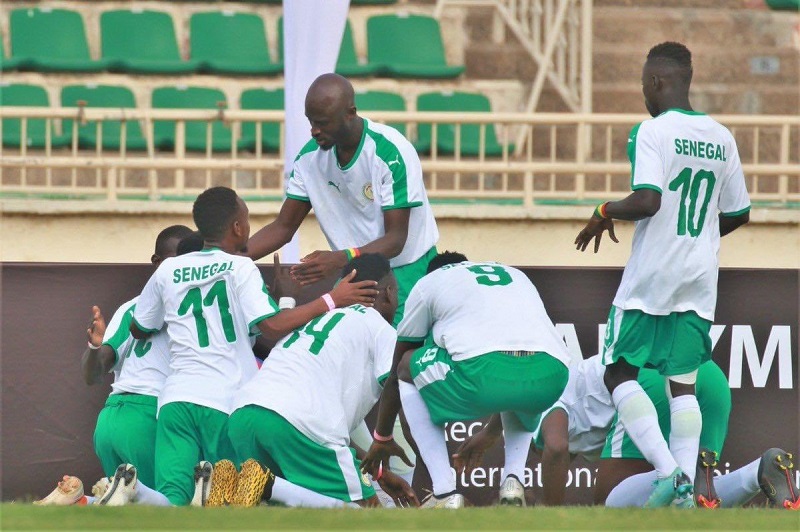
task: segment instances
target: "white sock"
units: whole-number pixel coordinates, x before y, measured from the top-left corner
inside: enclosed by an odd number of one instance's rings
[[[443,427],[435,425],[431,420],[429,412],[420,393],[413,384],[399,381],[399,390],[403,409],[414,439],[432,480],[434,495],[439,496],[452,492],[456,490],[456,481],[452,472]]]
[[[669,441],[669,450],[680,468],[694,482],[696,474],[697,460],[699,449],[699,443],[702,427],[702,419],[698,401],[694,395],[683,395],[670,399],[671,427]]]
[[[527,460],[531,443],[534,433],[526,431],[515,414],[508,412],[502,412],[501,417],[504,435],[504,479],[513,474],[522,482],[524,482],[525,467]]]
[[[135,502],[138,504],[156,506],[172,506],[166,496],[155,490],[146,486],[141,482],[137,480],[136,491],[136,497]]]
[[[622,422],[626,432],[645,458],[652,464],[662,479],[671,475],[678,466],[661,432],[655,407],[638,382],[631,380],[622,383],[615,388],[612,394],[612,399],[619,415],[618,422]]]
[[[605,504],[608,507],[643,507],[652,493],[654,488],[653,483],[658,479],[656,471],[651,471],[644,473],[634,475],[625,479],[612,489],[607,498]]]
[[[92,505],[95,503],[96,497],[92,496],[84,495],[86,502],[87,505]]]
[[[341,508],[349,506],[349,504],[341,500],[324,495],[318,493],[290,482],[285,479],[276,476],[272,489],[272,495],[270,500],[274,500],[293,507],[330,508]]]
[[[760,492],[758,480],[758,470],[761,459],[758,459],[742,467],[727,474],[720,476],[714,478],[714,485],[718,496],[721,500],[721,507],[726,508],[741,506],[748,502],[756,495]]]

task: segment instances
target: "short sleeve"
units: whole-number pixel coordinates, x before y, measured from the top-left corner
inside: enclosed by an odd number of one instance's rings
[[[310,202],[303,179],[302,171],[299,167],[299,162],[295,161],[294,165],[287,184],[286,195],[287,198],[306,202]]]
[[[423,341],[427,336],[432,326],[432,316],[429,305],[426,301],[423,284],[420,280],[412,289],[405,303],[403,318],[398,326],[397,333],[398,341],[407,341],[414,342]]]
[[[160,273],[167,262],[164,262],[149,279],[138,299],[132,318],[137,327],[143,331],[153,333],[161,329],[164,325],[165,313],[160,277]]]
[[[383,386],[390,373],[392,365],[397,336],[395,330],[387,324],[381,328],[380,332],[376,335],[375,342],[374,360],[373,364],[374,376],[379,385]]]
[[[130,326],[135,306],[135,304],[127,304],[118,308],[107,325],[102,344],[107,345],[115,352],[115,368],[127,352],[133,342],[133,338],[130,332]]]
[[[237,266],[236,274],[237,282],[236,290],[242,314],[250,329],[262,321],[276,314],[279,310],[278,306],[269,294],[263,279],[256,265],[251,261],[241,261]]]
[[[663,161],[655,128],[651,122],[645,122],[634,127],[628,140],[628,151],[631,164],[631,190],[636,190],[648,188],[662,193],[666,179]]]
[[[376,154],[379,160],[380,184],[380,202],[382,210],[403,209],[421,206],[425,195],[420,160],[413,150],[404,151],[381,135],[375,134],[373,139],[376,145]]]
[[[719,205],[719,209],[722,215],[731,217],[743,214],[750,210],[750,199],[746,186],[744,174],[735,141],[731,140],[732,147],[729,151],[730,155],[727,167],[727,172],[720,191]]]

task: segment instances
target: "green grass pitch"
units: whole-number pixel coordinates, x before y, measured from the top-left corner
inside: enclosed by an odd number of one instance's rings
[[[246,509],[232,508],[201,509],[197,508],[162,508],[129,506],[121,508],[95,507],[36,507],[30,504],[7,503],[0,506],[0,530],[58,529],[63,530],[122,530],[127,529],[148,530],[289,530],[293,529],[312,530],[407,530],[411,529],[434,530],[460,529],[465,530],[487,529],[504,530],[549,529],[572,530],[670,529],[683,530],[800,530],[800,512],[751,508],[709,511],[608,509],[597,507],[529,508],[469,508],[457,511],[429,510],[322,510],[263,507]]]

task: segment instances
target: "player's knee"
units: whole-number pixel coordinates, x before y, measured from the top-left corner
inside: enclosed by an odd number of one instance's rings
[[[411,374],[410,367],[411,358],[414,352],[413,349],[405,352],[398,365],[397,369],[397,373],[398,379],[405,382],[412,383],[413,379]]]
[[[544,445],[552,459],[557,460],[562,459],[569,455],[569,445],[568,438],[560,434],[551,434],[549,435],[545,435],[544,441]]]

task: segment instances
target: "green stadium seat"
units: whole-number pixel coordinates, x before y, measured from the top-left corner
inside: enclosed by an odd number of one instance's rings
[[[10,43],[12,58],[18,61],[20,69],[48,72],[95,72],[105,70],[108,62],[91,60],[83,20],[79,13],[70,10],[46,8],[22,8],[13,10],[10,15]]]
[[[491,112],[490,102],[486,96],[480,94],[459,92],[432,92],[419,95],[417,99],[417,110],[422,112],[426,111],[449,112]],[[474,156],[479,156],[480,124],[463,124],[461,128],[461,155]],[[454,124],[437,124],[437,148],[439,153],[450,154],[455,153],[455,132],[456,128]],[[494,127],[490,124],[485,127],[485,156],[502,156],[503,148],[497,139]],[[421,153],[428,153],[432,148],[432,124],[419,123],[418,128],[418,138],[415,146]],[[515,149],[510,143],[507,151],[511,152]]]
[[[800,12],[800,0],[766,0],[766,3],[769,8],[775,10],[782,10]]]
[[[250,89],[242,92],[240,99],[240,109],[245,110],[283,110],[285,99],[283,89],[268,90],[260,89]],[[261,145],[263,151],[276,152],[280,150],[280,122],[263,122],[261,126]],[[242,122],[241,137],[238,145],[240,150],[255,151],[257,143],[255,122]]]
[[[204,71],[218,74],[259,75],[273,75],[282,72],[282,65],[272,63],[269,54],[264,23],[261,17],[255,14],[224,12],[197,13],[191,16],[190,21],[191,55],[192,59],[200,62]]]
[[[439,23],[433,17],[418,15],[377,15],[369,18],[367,22],[368,55],[370,63],[382,65],[384,75],[402,78],[427,78],[436,79],[457,77],[465,70],[464,66],[447,66]]]
[[[226,97],[222,91],[214,88],[196,87],[163,87],[152,90],[152,109],[219,109],[218,102],[226,102]],[[207,123],[203,122],[192,121],[185,124],[185,148],[190,151],[206,151]],[[162,149],[174,149],[176,142],[176,125],[174,121],[154,121],[154,145]],[[220,121],[216,121],[212,123],[211,147],[212,151],[226,151],[231,149],[231,130]]]
[[[102,57],[110,62],[109,68],[113,71],[146,74],[180,74],[196,72],[199,65],[197,61],[185,61],[180,57],[173,21],[169,13],[137,9],[108,11],[101,13],[100,20]]]
[[[25,84],[1,84],[0,89],[0,106],[15,107],[50,107],[48,95],[45,89],[41,86]],[[26,136],[24,142],[29,148],[44,148],[46,144],[46,119],[28,119],[27,124]],[[22,120],[15,118],[4,118],[2,122],[2,144],[7,147],[21,147]],[[62,147],[69,144],[69,138],[64,135],[58,135],[51,120],[51,147]]]
[[[5,72],[15,70],[20,66],[21,62],[18,58],[9,58],[5,56],[5,54],[2,36],[0,33],[0,72]]]
[[[350,77],[362,77],[380,74],[383,65],[367,63],[360,63],[355,50],[355,46],[350,22],[347,20],[337,61],[335,72],[343,76]],[[280,61],[283,62],[283,44],[284,40],[283,23],[283,16],[278,21],[279,38],[278,42]]]
[[[366,91],[362,92],[356,92],[355,97],[356,106],[360,114],[364,114],[369,115],[369,111],[406,111],[407,107],[404,98],[400,95],[395,93],[382,91]],[[406,134],[406,125],[403,123],[387,123],[396,129],[405,136]]]
[[[86,107],[118,108],[136,108],[136,104],[134,94],[129,88],[121,86],[91,85],[72,85],[63,87],[61,94],[61,107],[77,107],[79,101],[84,101]],[[101,144],[103,148],[117,150],[121,148],[121,139],[122,121],[102,121]],[[125,146],[127,150],[141,151],[147,149],[147,143],[138,120],[126,121],[126,139]],[[90,121],[83,125],[78,124],[78,143],[81,148],[95,149],[97,144],[97,123]],[[71,138],[73,127],[73,120],[64,120],[62,129],[65,135]]]

